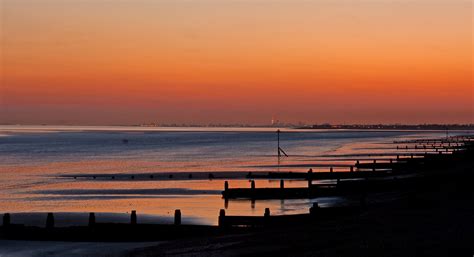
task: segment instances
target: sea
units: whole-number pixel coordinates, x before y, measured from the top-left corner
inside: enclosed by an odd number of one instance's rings
[[[334,130],[313,130],[280,128],[280,146],[288,156],[277,157],[277,128],[173,128],[112,126],[106,127],[77,126],[0,126],[0,213],[11,213],[12,223],[44,226],[46,213],[54,212],[57,226],[87,225],[88,213],[95,212],[97,222],[129,222],[131,210],[136,210],[139,223],[172,223],[175,209],[181,210],[184,224],[217,224],[219,209],[225,209],[228,215],[263,215],[265,208],[270,208],[272,215],[306,213],[311,205],[316,201],[322,206],[345,205],[349,199],[335,198],[325,198],[290,200],[263,200],[259,201],[239,200],[224,201],[221,195],[225,181],[229,181],[229,187],[250,187],[250,181],[244,177],[247,173],[286,172],[306,172],[311,168],[313,172],[326,171],[333,166],[334,172],[346,172],[357,160],[364,161],[368,154],[384,153],[383,158],[391,158],[405,150],[397,150],[393,141],[420,138],[445,137],[447,132],[440,131]],[[279,187],[280,180],[256,179],[256,187]],[[285,182],[285,187],[300,187],[308,184],[303,180],[290,180]],[[462,132],[451,131],[450,136]]]

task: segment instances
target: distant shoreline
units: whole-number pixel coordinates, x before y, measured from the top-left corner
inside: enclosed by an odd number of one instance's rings
[[[0,125],[0,132],[17,132],[21,133],[36,132],[124,132],[259,132],[270,133],[280,129],[283,132],[342,132],[346,131],[355,132],[449,132],[469,132],[474,131],[474,125],[454,125],[446,127],[421,126],[403,125],[399,126],[387,125],[352,125],[325,127],[283,127],[256,126],[248,127],[214,127],[202,126],[186,127],[182,126],[174,127],[145,126],[109,125],[105,126],[77,125]]]

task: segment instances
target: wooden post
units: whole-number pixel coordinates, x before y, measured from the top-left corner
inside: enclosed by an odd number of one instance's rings
[[[307,176],[308,184],[308,188],[310,188],[312,184],[312,177],[313,171],[311,167],[308,171]]]
[[[224,209],[220,209],[218,221],[218,226],[220,227],[224,227],[225,225],[225,211]]]
[[[284,180],[282,180],[284,179],[280,180],[280,188],[283,189],[284,189]]]
[[[270,209],[269,208],[265,208],[264,217],[268,218],[269,216],[270,218]]]
[[[175,211],[174,218],[174,225],[181,225],[181,213],[180,209],[176,209]]]
[[[251,182],[251,189],[254,190],[255,188],[255,182],[253,179]]]
[[[390,158],[390,164],[394,163],[393,162],[392,158],[391,160]]]
[[[330,171],[332,174],[333,170],[333,167],[330,167]]]
[[[229,185],[228,181],[225,181],[224,186],[224,191],[227,191],[229,189]]]
[[[415,154],[411,153],[411,157],[413,160],[414,156],[414,155]]]
[[[136,210],[132,210],[131,213],[131,223],[132,225],[136,225],[137,223],[137,217]]]
[[[354,167],[352,166],[350,166],[350,172],[353,172],[354,171]]]
[[[10,225],[11,223],[10,215],[9,213],[5,213],[3,217],[3,227],[6,227]]]
[[[319,210],[319,206],[317,202],[316,202],[314,203],[313,204],[311,208],[310,206],[310,215],[315,216],[317,213],[318,208]]]
[[[89,220],[88,225],[89,227],[93,227],[95,225],[96,221],[95,217],[95,213],[91,212],[89,215]]]
[[[53,228],[54,228],[54,218],[53,213],[48,213],[47,215],[46,224],[46,228],[50,229]]]

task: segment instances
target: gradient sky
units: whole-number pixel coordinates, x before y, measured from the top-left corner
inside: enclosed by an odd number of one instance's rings
[[[144,122],[177,123],[239,123],[268,124],[273,116],[281,121],[315,123],[474,123],[473,60],[473,3],[468,0],[188,0],[0,0],[0,62],[0,124],[135,124]]]

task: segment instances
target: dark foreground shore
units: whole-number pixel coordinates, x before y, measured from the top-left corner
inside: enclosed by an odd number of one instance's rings
[[[437,186],[432,187],[421,192],[409,193],[401,198],[381,205],[371,206],[360,215],[327,221],[313,225],[303,224],[267,229],[244,234],[198,238],[166,242],[157,246],[136,250],[125,255],[130,257],[167,256],[214,256],[218,257],[231,256],[472,256],[474,252],[474,193],[472,175],[467,179],[459,179],[455,177],[445,179]]]

